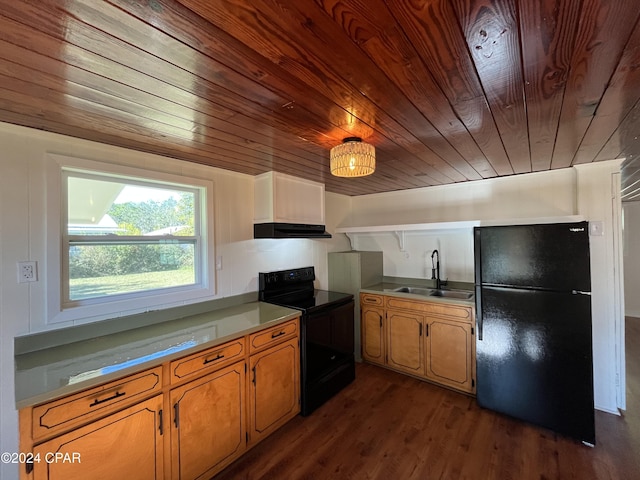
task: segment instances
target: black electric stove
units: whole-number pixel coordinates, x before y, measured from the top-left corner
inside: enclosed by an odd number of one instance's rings
[[[301,311],[300,337],[301,373],[301,414],[305,417],[355,379],[354,340],[354,304],[353,295],[349,294],[315,289],[313,285],[315,278],[314,266],[295,269],[259,273],[259,300],[299,310]]]

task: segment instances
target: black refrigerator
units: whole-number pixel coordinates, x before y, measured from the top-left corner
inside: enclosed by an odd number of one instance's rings
[[[590,275],[589,231],[587,222],[573,223],[474,227],[477,376],[477,401],[480,406],[541,426],[595,446]]]

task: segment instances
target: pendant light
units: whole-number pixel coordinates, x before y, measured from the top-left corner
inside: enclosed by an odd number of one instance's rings
[[[332,175],[340,177],[359,177],[369,175],[373,173],[375,169],[375,149],[373,145],[362,142],[361,138],[357,137],[349,137],[344,139],[342,144],[332,148],[330,152],[330,170]]]

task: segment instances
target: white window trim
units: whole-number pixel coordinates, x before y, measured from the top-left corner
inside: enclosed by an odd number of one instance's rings
[[[54,154],[47,154],[46,259],[46,324],[54,324],[71,321],[80,323],[163,308],[169,306],[194,303],[215,298],[215,269],[214,228],[213,181],[120,165],[100,162]],[[202,241],[201,264],[195,267],[200,270],[200,284],[176,287],[140,293],[122,295],[117,298],[106,298],[102,301],[94,301],[67,308],[63,306],[62,287],[63,283],[62,272],[63,253],[62,228],[62,207],[65,203],[62,185],[63,169],[74,169],[168,183],[172,184],[202,188],[204,192],[200,210],[201,234]]]

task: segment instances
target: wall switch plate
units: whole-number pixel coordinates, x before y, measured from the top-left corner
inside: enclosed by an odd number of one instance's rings
[[[589,234],[592,236],[603,236],[604,232],[603,221],[590,221],[589,224]]]
[[[217,256],[216,259],[216,270],[218,271],[222,270],[222,256]]]
[[[18,283],[22,283],[33,282],[37,281],[37,262],[33,261],[22,261],[17,263],[17,271]]]

